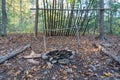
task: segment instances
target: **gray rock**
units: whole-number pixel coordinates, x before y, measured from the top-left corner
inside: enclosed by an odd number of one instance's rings
[[[112,59],[106,59],[106,63],[109,64],[113,63],[112,62]]]
[[[74,59],[70,60],[70,62],[75,63],[76,61],[77,60]]]
[[[65,47],[65,50],[69,51],[70,50],[69,47]]]
[[[88,66],[94,71],[96,71],[97,70],[95,66],[91,65]]]
[[[98,63],[100,62],[96,60],[95,63],[99,64]]]
[[[68,64],[70,62],[69,59],[59,59],[58,62],[60,64]]]
[[[99,67],[103,65],[103,63],[98,63],[100,64],[96,64],[95,67]]]
[[[51,63],[53,64],[57,63],[57,60],[52,60]]]
[[[48,75],[48,71],[46,71],[42,73],[46,75],[47,73]]]
[[[88,69],[89,72],[93,72],[93,70],[92,69]]]
[[[53,68],[54,65],[50,62],[47,62],[47,68],[49,69]]]
[[[54,76],[53,75],[52,80],[56,80],[56,77]]]
[[[71,73],[73,72],[72,68],[66,68],[66,72]]]
[[[72,55],[75,55],[75,51],[72,51]]]
[[[74,57],[74,55],[70,56],[70,59],[73,59]]]
[[[119,71],[119,67],[115,67],[113,68],[115,71]]]
[[[49,61],[52,61],[53,59],[53,57],[50,57]]]
[[[75,51],[72,51],[72,56],[70,56],[70,59],[73,59],[75,55]]]
[[[48,59],[48,57],[46,53],[45,53],[41,55],[41,58],[44,59]]]

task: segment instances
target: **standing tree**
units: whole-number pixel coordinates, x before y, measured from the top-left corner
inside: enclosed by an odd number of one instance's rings
[[[98,38],[102,40],[106,39],[105,38],[104,27],[104,0],[100,0],[100,12],[99,25],[99,34]]]
[[[3,36],[7,35],[7,29],[6,31],[7,23],[7,19],[6,6],[6,0],[2,0],[2,26],[1,30],[2,28],[1,35]]]

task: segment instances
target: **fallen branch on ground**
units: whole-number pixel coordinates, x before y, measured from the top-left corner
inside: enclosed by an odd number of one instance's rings
[[[111,53],[104,48],[104,47],[99,44],[94,44],[98,49],[99,47],[99,50],[103,52],[103,53],[111,58],[117,62],[120,63],[120,56],[116,56],[112,54],[114,53]]]
[[[24,56],[23,58],[27,59],[40,58],[41,56],[41,54],[36,54],[33,50],[30,55]]]
[[[30,45],[30,44],[27,45],[14,51],[5,55],[5,56],[0,57],[0,64],[9,59],[13,57],[22,52],[31,46]]]

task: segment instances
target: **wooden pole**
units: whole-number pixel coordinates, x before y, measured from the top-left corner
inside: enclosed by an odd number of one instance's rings
[[[22,0],[20,0],[20,35],[22,35]]]
[[[110,8],[94,8],[92,9],[79,9],[81,11],[85,11],[98,10],[110,10]],[[61,11],[61,9],[57,8],[56,9],[48,8],[39,8],[39,10],[56,10]],[[67,9],[63,9],[63,11],[78,11],[78,9]],[[30,10],[36,10],[36,8],[30,8]]]
[[[37,38],[38,28],[38,20],[39,8],[39,0],[36,0],[36,9],[35,22],[35,27],[34,25],[35,33],[35,38]]]

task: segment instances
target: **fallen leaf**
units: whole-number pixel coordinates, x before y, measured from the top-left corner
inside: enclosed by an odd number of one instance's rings
[[[29,78],[33,78],[34,77],[30,74],[26,76]]]
[[[22,72],[19,70],[13,75],[16,77]]]
[[[65,76],[61,79],[65,80],[69,77]]]
[[[26,72],[26,75],[29,75],[29,70],[26,70],[25,74]]]
[[[62,70],[63,75],[64,74],[67,74],[67,71],[66,70]]]
[[[33,70],[36,72],[40,70],[39,68],[34,68]]]
[[[108,73],[104,73],[104,76],[109,77],[111,76],[111,73],[109,71]]]
[[[78,67],[74,65],[75,66],[71,66],[76,69]]]
[[[43,69],[47,68],[45,67],[47,66],[42,66]]]
[[[7,74],[9,75],[14,74],[14,70],[10,70]]]

